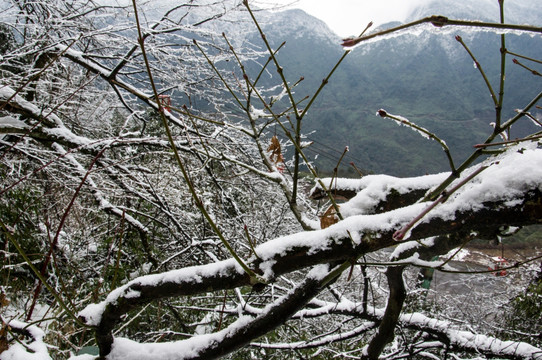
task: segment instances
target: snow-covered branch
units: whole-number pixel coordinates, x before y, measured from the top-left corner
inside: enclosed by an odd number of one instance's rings
[[[519,226],[540,222],[542,191],[542,151],[535,148],[509,152],[491,167],[428,215],[411,231],[410,240],[418,240],[445,234],[482,232],[508,225]],[[394,245],[393,233],[427,205],[419,203],[381,214],[352,216],[324,230],[300,233],[275,239],[259,246],[255,250],[258,257],[249,260],[248,265],[271,283],[279,276],[319,264],[343,262]],[[250,285],[250,279],[232,259],[214,264],[192,267],[136,279],[111,293],[103,303],[90,306],[80,314],[89,325],[95,326],[101,347],[108,353],[112,342],[111,331],[124,313],[134,308],[161,298],[195,294],[211,291],[216,291]],[[510,169],[531,168],[529,177],[518,179]]]
[[[475,333],[471,331],[462,329],[449,321],[441,320],[419,313],[404,313],[399,316],[398,321],[401,327],[425,332],[433,335],[424,342],[438,341],[442,347],[452,348],[456,350],[483,354],[487,356],[503,357],[513,359],[535,360],[542,359],[542,349],[536,347],[523,342],[511,341],[504,341],[494,337]],[[323,316],[331,314],[342,314],[369,320],[358,327],[356,331],[368,331],[378,325],[384,316],[386,310],[370,307],[365,313],[360,303],[353,302],[343,297],[340,302],[333,302],[317,301],[318,307],[309,310],[305,309],[297,313],[295,317],[316,316]],[[300,342],[298,343],[276,344],[264,344],[254,343],[255,346],[282,349],[290,349],[311,347],[312,342]],[[317,342],[339,341],[348,333],[343,333],[327,337]]]
[[[9,348],[2,351],[1,356],[2,359],[22,359],[51,360],[47,346],[43,339],[45,335],[44,331],[37,326],[26,323],[16,320],[11,320],[7,325],[6,333],[8,331],[12,333],[24,336],[27,340],[18,341]],[[3,332],[4,330],[0,327]]]
[[[407,178],[371,174],[360,179],[318,178],[306,154],[302,120],[308,114],[313,115],[333,74],[350,51],[340,52],[323,81],[289,79],[283,56],[292,45],[265,33],[275,14],[253,10],[247,1],[220,0],[158,1],[118,2],[115,6],[99,1],[1,1],[0,53],[0,358],[119,359],[202,359],[256,352],[279,358],[278,351],[318,357],[323,351],[337,357],[400,358],[472,353],[505,358],[541,360],[538,330],[520,325],[511,330],[513,341],[499,339],[508,319],[489,324],[471,320],[476,314],[455,317],[463,294],[433,291],[442,284],[419,282],[448,273],[469,240],[501,240],[505,229],[540,224],[542,216],[542,152],[539,133],[506,142],[492,142],[497,135],[526,116],[535,121],[541,93],[509,120],[503,122],[499,98],[494,132],[456,169],[446,144],[438,139],[448,156],[452,172]],[[539,289],[540,278],[525,270],[520,280],[494,277],[486,264],[478,271],[511,291],[485,305],[492,316],[507,309],[523,322],[530,320],[517,296],[531,283],[525,302]],[[321,199],[332,202],[336,223],[322,230],[316,219]],[[64,301],[79,312],[80,323],[72,324],[58,305]],[[421,20],[436,25],[464,26],[441,16]],[[393,114],[393,118],[432,138],[430,131]],[[541,254],[526,260],[509,261],[509,267],[536,268],[528,262]],[[380,40],[401,33],[394,29],[376,35]],[[514,31],[540,32],[540,28],[519,25]],[[51,293],[35,290],[36,275]],[[323,100],[330,112],[338,96]],[[304,161],[312,175],[305,177],[300,164]],[[511,27],[501,23],[502,40]],[[344,45],[353,45],[367,38],[355,38]],[[434,308],[427,300],[441,296]],[[312,94],[298,99],[313,84]],[[43,269],[28,272],[30,264]],[[501,85],[506,63],[502,60]],[[318,184],[308,193],[311,181]],[[496,54],[504,59],[510,52]]]

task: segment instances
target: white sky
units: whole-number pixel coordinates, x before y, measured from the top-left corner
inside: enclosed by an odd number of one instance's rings
[[[428,0],[296,0],[271,0],[268,2],[283,4],[294,3],[291,7],[296,8],[300,8],[312,15],[326,22],[330,28],[340,36],[345,37],[352,35],[358,35],[366,26],[371,20],[377,25],[396,20],[403,20],[411,8],[421,3],[430,1]]]

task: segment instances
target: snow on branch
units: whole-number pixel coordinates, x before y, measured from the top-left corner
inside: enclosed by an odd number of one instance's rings
[[[369,214],[387,211],[414,203],[430,189],[440,184],[450,173],[441,173],[438,174],[407,178],[400,178],[387,175],[369,175],[359,179],[337,178],[325,178],[321,180],[325,185],[329,184],[329,191],[335,196],[343,197],[351,200],[346,204],[341,205],[341,212],[344,217],[360,214]],[[318,200],[327,197],[325,192],[318,183],[311,190],[310,194],[313,199]],[[394,196],[397,200],[402,199],[398,202],[394,201]]]
[[[112,86],[120,88],[135,96],[139,99],[143,101],[152,108],[159,111],[159,107],[157,102],[153,100],[153,95],[144,92],[128,83],[116,78],[110,77],[113,73],[108,69],[93,61],[87,60],[84,53],[71,49],[67,49],[67,47],[59,44],[55,48],[60,52],[65,52],[64,56],[70,60],[97,75],[98,75]],[[183,123],[169,111],[165,111],[164,114],[166,116],[167,120],[181,128],[186,129],[187,125]],[[192,129],[188,130],[195,133]]]
[[[515,359],[536,360],[542,359],[542,349],[523,342],[509,341],[504,341],[491,336],[476,334],[471,331],[462,330],[450,322],[429,317],[421,313],[407,313],[399,315],[399,323],[402,327],[426,332],[433,335],[438,335],[439,340],[445,338],[449,344],[444,344],[457,350],[481,353],[488,356],[506,357]],[[312,301],[311,304],[319,306],[317,308],[305,309],[297,313],[295,317],[320,316],[334,314],[347,315],[369,320],[351,331],[367,331],[374,327],[383,318],[385,310],[368,306],[364,313],[362,304],[351,301],[344,297],[338,302],[328,302],[320,300]],[[297,343],[265,344],[254,343],[254,345],[270,348],[291,349],[310,347],[311,342],[295,342]],[[329,335],[318,342],[339,340],[348,333]]]
[[[51,360],[46,344],[43,341],[45,334],[39,327],[16,320],[12,320],[7,324],[8,328],[12,333],[22,335],[30,340],[17,341],[10,345],[8,349],[3,351],[1,354],[1,359],[15,359],[38,360]]]
[[[420,313],[414,313],[410,314],[402,314],[399,320],[403,326],[417,329],[445,337],[449,341],[449,345],[453,348],[480,353],[489,356],[504,357],[516,359],[535,360],[542,359],[542,349],[533,346],[523,342],[509,341],[505,341],[486,335],[476,334],[470,331],[464,331],[453,327],[449,322],[430,318]]]
[[[35,120],[40,124],[47,125],[42,130],[44,133],[52,138],[56,138],[60,141],[64,140],[81,146],[89,145],[91,141],[85,137],[77,136],[67,128],[59,117],[52,113],[45,115],[43,113],[39,108],[30,102],[26,101],[11,88],[8,86],[0,87],[0,105],[12,113],[21,113]]]
[[[460,189],[426,216],[410,233],[410,240],[424,239],[439,235],[494,230],[501,226],[534,224],[540,222],[542,211],[542,151],[535,146],[514,148],[492,161],[492,165],[472,181]],[[277,238],[255,248],[256,255],[248,260],[248,266],[263,277],[268,283],[274,281],[278,276],[320,264],[341,262],[394,245],[393,233],[422,211],[427,205],[423,203],[417,203],[394,210],[374,215],[354,215],[324,230],[304,232]],[[249,277],[234,260],[230,259],[212,264],[185,268],[169,272],[137,278],[115,290],[100,304],[90,305],[79,314],[90,325],[95,326],[99,345],[106,354],[114,345],[112,331],[125,313],[157,299],[215,291],[251,285]],[[209,337],[199,339],[212,347],[216,338]],[[520,177],[515,175],[519,171],[524,176]]]
[[[118,138],[106,138],[97,140],[75,134],[63,124],[62,120],[56,115],[52,113],[44,115],[42,110],[38,109],[35,105],[25,100],[12,89],[6,86],[0,89],[0,105],[6,105],[7,110],[25,115],[30,119],[38,121],[37,125],[33,123],[29,124],[11,117],[6,117],[0,118],[0,133],[28,133],[28,136],[38,141],[53,141],[73,148],[77,148],[81,151],[95,153],[104,146],[116,147],[145,145],[167,149],[171,149],[168,141],[162,139],[151,137],[136,138],[132,137]],[[178,150],[188,152],[192,151],[187,140],[177,140],[175,144]]]
[[[253,339],[263,335],[277,327],[303,307],[320,292],[326,277],[329,273],[328,266],[318,266],[308,274],[305,280],[289,293],[268,306],[257,317],[243,316],[225,329],[212,334],[199,335],[186,340],[166,343],[148,344],[140,344],[127,339],[113,339],[111,335],[97,332],[97,339],[100,346],[100,356],[108,355],[114,359],[130,359],[136,357],[141,360],[146,359],[165,358],[172,359],[205,359],[217,358],[235,350],[247,344]],[[232,260],[215,264],[189,268],[169,273],[165,276],[161,274],[147,276],[139,280],[141,284],[140,292],[124,287],[116,290],[107,298],[116,305],[123,300],[137,298],[145,292],[144,286],[152,287],[156,285],[160,286],[169,280],[187,280],[203,286],[199,292],[205,292],[207,284],[205,280],[206,272],[220,271],[225,277],[234,266],[236,275],[248,276],[236,261]],[[98,326],[98,330],[104,330],[102,325],[106,322],[101,313],[103,303],[89,307],[79,314],[84,319]],[[122,314],[113,314],[119,318]]]

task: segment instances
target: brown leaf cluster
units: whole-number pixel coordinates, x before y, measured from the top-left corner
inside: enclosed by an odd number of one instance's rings
[[[320,218],[320,224],[322,229],[324,229],[338,222],[339,220],[335,207],[331,204],[328,208]]]
[[[280,143],[276,135],[271,138],[271,142],[268,148],[267,149],[268,153],[270,153],[270,160],[276,165],[278,165],[284,162],[284,158],[282,154],[281,147]]]

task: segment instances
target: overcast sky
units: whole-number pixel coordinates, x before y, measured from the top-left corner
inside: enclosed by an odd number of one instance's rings
[[[430,0],[297,0],[274,0],[268,2],[283,3],[290,3],[296,1],[292,7],[303,9],[308,13],[326,22],[330,28],[340,36],[345,37],[352,35],[358,35],[371,20],[377,25],[390,21],[397,20],[404,20],[410,9],[419,4]]]

